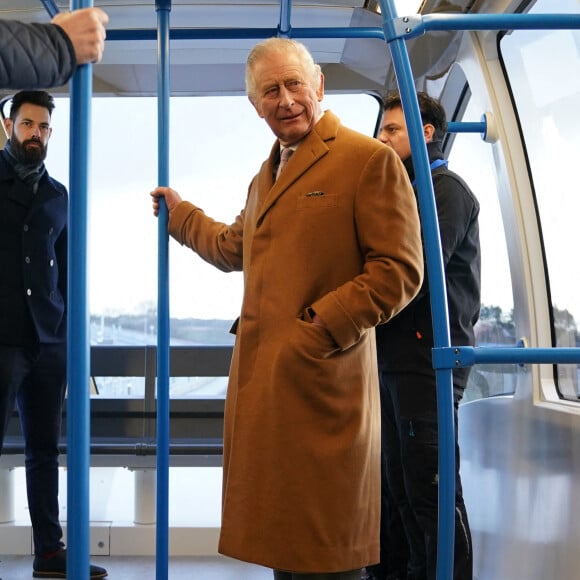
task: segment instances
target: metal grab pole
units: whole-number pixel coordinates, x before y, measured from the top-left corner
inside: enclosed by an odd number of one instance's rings
[[[407,125],[416,177],[429,283],[435,347],[450,347],[450,336],[444,270],[436,208],[430,169],[414,82],[405,41],[396,35],[394,26],[397,16],[393,0],[380,0],[385,36],[389,43]],[[438,432],[438,500],[439,504],[438,521],[437,580],[451,580],[453,575],[454,529],[455,507],[455,433],[453,409],[452,369],[436,369]]]
[[[290,33],[291,29],[291,0],[280,0],[280,14],[278,30],[281,37],[288,37]]]
[[[90,372],[89,314],[87,293],[88,181],[88,171],[92,82],[92,65],[82,65],[77,69],[71,82],[70,128],[70,190],[68,231],[68,311],[67,334],[68,390],[67,423],[68,445],[67,497],[68,501],[67,528],[67,577],[77,580],[87,580],[89,576],[90,536],[89,522],[90,412],[89,378]],[[72,0],[71,9],[92,7],[92,0]]]
[[[158,307],[157,362],[157,479],[156,556],[156,580],[168,580],[168,542],[169,450],[169,376],[170,370],[169,285],[168,228],[168,212],[165,202],[161,199],[158,221]],[[169,65],[169,15],[171,8],[171,0],[156,0],[156,9],[158,17],[158,184],[165,186],[169,184],[168,162],[169,158],[169,112],[170,90]]]

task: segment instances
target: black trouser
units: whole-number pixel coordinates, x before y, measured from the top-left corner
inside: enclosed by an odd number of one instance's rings
[[[362,570],[360,569],[350,571],[331,573],[320,573],[306,574],[296,573],[274,570],[274,580],[360,580]]]
[[[58,446],[61,430],[61,416],[66,384],[66,343],[27,348],[0,346],[0,449],[2,445],[10,417],[16,401],[25,444],[25,466],[28,504],[33,532],[35,555],[41,555],[53,552],[63,547],[61,526],[59,522],[58,483]]]
[[[378,564],[366,567],[367,572],[373,580],[406,580],[409,557],[409,545],[399,511],[387,482],[386,465],[386,450],[384,445],[381,450],[381,508],[380,531],[380,560]]]
[[[409,545],[408,580],[436,580],[438,505],[438,450],[437,403],[435,375],[382,373],[380,378],[382,415],[382,442],[385,455],[387,484],[401,516]],[[460,397],[457,396],[454,407],[456,468],[454,572],[453,580],[472,580],[473,561],[471,535],[465,505],[463,500],[460,474],[459,447],[457,441],[457,413]],[[383,549],[388,552],[388,545]]]

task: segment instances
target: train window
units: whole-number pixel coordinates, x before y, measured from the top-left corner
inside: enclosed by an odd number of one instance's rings
[[[580,264],[577,259],[573,233],[578,229],[579,198],[577,186],[578,162],[580,155],[580,125],[577,114],[580,97],[580,32],[576,30],[556,30],[534,31],[521,30],[504,37],[500,46],[520,120],[530,164],[544,244],[551,299],[554,345],[561,347],[578,346],[578,326],[580,322],[580,298],[577,289],[580,284]],[[556,380],[560,397],[570,400],[578,400],[580,394],[578,382],[579,365],[557,365]],[[580,10],[577,0],[538,0],[530,12],[539,14],[562,13],[578,14]]]
[[[151,345],[156,343],[157,309],[157,223],[152,214],[149,193],[157,183],[157,98],[93,98],[92,104],[89,248],[91,343],[101,345]],[[243,95],[214,97],[172,97],[170,105],[170,185],[186,199],[193,201],[214,218],[230,223],[243,207],[249,182],[272,146],[274,136]],[[234,341],[229,329],[241,306],[242,278],[240,273],[225,274],[208,265],[186,248],[170,243],[170,286],[171,342],[173,346],[202,345],[231,345]],[[339,115],[344,124],[372,136],[380,111],[379,100],[366,94],[327,94],[322,104]],[[68,185],[68,162],[69,108],[67,99],[58,99],[52,122],[54,128],[46,165],[55,178]],[[195,377],[188,384],[185,378],[173,378],[171,387],[177,397],[224,396],[226,379]],[[100,396],[140,396],[143,392],[143,382],[134,377],[130,379],[96,377],[96,386]]]
[[[455,137],[449,157],[449,166],[466,180],[480,203],[480,215],[479,220],[482,255],[482,278],[481,295],[482,305],[479,320],[475,328],[477,346],[512,346],[515,342],[515,331],[513,317],[513,302],[511,277],[505,236],[497,234],[503,231],[503,224],[498,200],[493,159],[490,145],[484,142],[479,134],[467,133],[459,133]],[[515,392],[516,378],[516,365],[487,365],[474,365],[465,393],[464,401],[511,393]],[[463,116],[464,121],[475,121],[481,118],[482,113],[470,99]]]

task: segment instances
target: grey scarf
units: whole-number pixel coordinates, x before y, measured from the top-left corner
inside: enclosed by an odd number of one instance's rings
[[[44,163],[39,164],[30,164],[22,163],[14,154],[11,148],[10,140],[8,140],[5,145],[4,150],[4,157],[11,166],[21,181],[31,187],[34,193],[37,191],[39,182],[46,171]]]

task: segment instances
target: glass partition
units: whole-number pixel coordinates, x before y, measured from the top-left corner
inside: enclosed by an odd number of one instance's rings
[[[91,167],[89,194],[89,291],[91,344],[108,346],[153,345],[157,341],[157,222],[153,215],[149,193],[157,184],[157,98],[93,98],[92,104]],[[244,206],[248,185],[270,150],[275,138],[263,119],[259,118],[246,96],[217,96],[213,97],[173,97],[170,104],[170,186],[216,219],[230,224]],[[234,337],[228,331],[241,308],[242,276],[239,272],[226,274],[207,264],[191,251],[172,241],[170,245],[170,329],[172,346],[232,346]],[[369,135],[373,133],[380,110],[379,101],[366,94],[326,95],[322,105],[338,114],[344,124]],[[69,99],[58,99],[52,120],[53,132],[46,165],[52,176],[68,186],[69,138]],[[171,397],[225,397],[226,377],[178,377],[171,381]],[[96,396],[118,398],[144,396],[144,379],[137,377],[95,377]]]
[[[578,222],[580,192],[578,186],[578,160],[580,156],[580,121],[577,114],[580,101],[580,30],[552,30],[534,31],[520,30],[505,36],[500,43],[501,53],[509,79],[522,129],[534,185],[538,215],[542,231],[551,299],[554,346],[563,347],[578,346],[578,326],[580,322],[580,264],[577,258],[574,237]],[[561,397],[570,400],[579,400],[578,365],[556,365],[556,384]],[[577,0],[538,0],[529,12],[538,14],[559,13],[580,14],[580,5]]]
[[[475,328],[477,346],[513,346],[516,342],[513,315],[513,303],[512,284],[506,243],[496,184],[495,169],[491,146],[483,140],[480,134],[470,133],[459,133],[454,138],[453,147],[449,156],[449,168],[459,174],[468,184],[480,203],[480,212],[479,219],[482,260],[481,300],[482,304],[479,320]],[[516,384],[516,365],[500,365],[489,364],[473,366],[463,401],[467,401],[497,395],[514,393]],[[474,122],[481,119],[483,113],[470,99],[463,115],[463,121]]]

